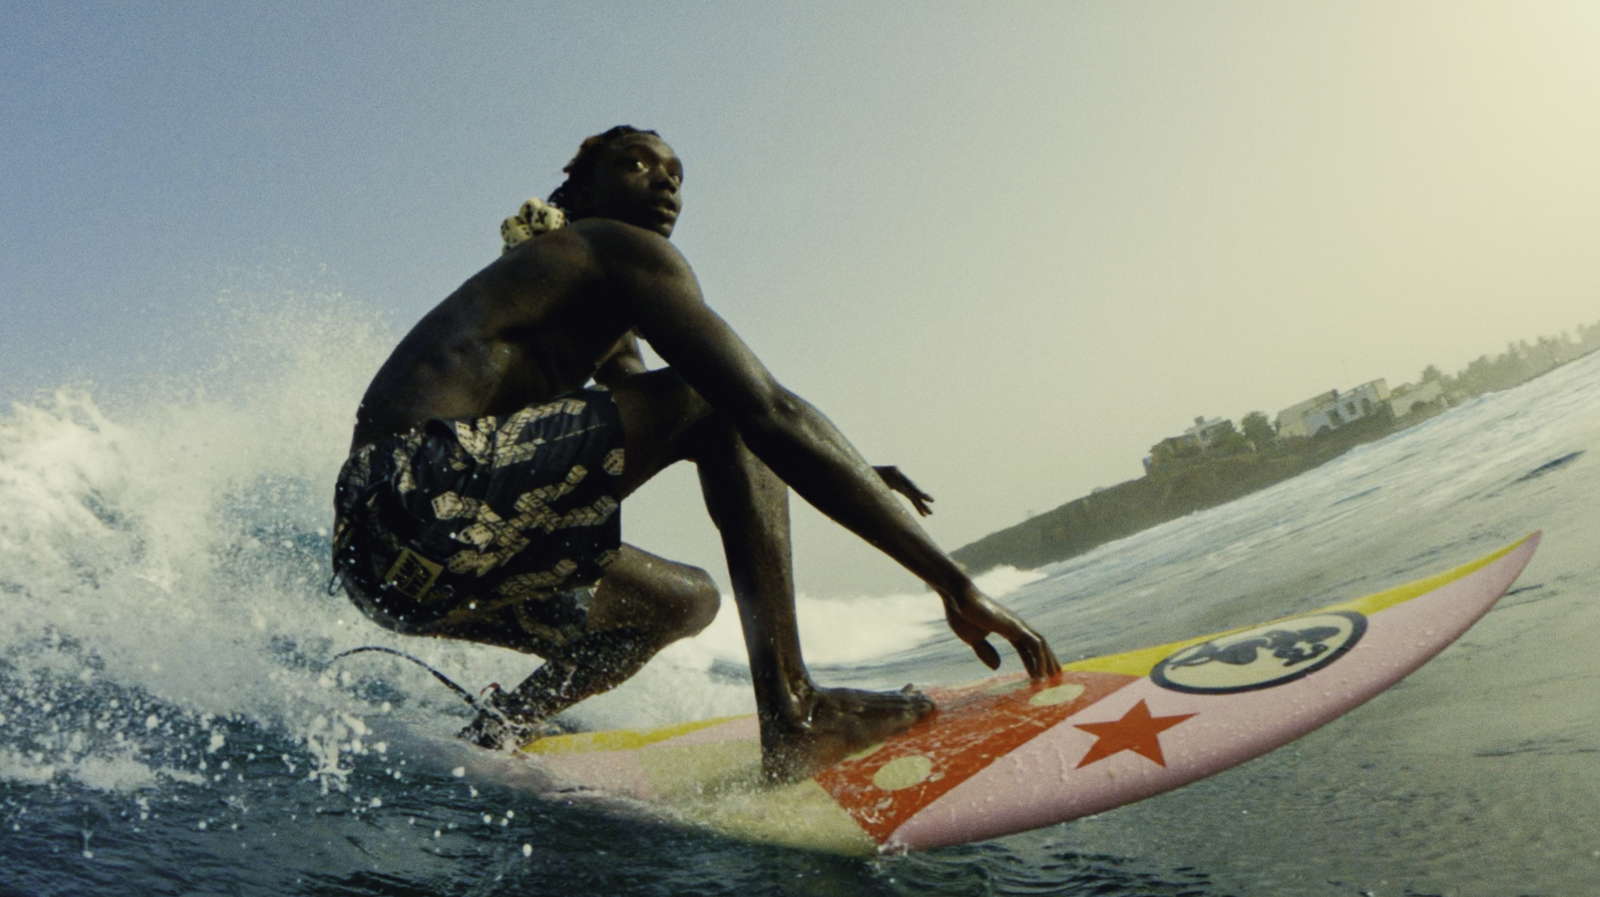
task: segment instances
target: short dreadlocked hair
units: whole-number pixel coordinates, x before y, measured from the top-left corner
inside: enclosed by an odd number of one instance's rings
[[[584,217],[588,210],[578,207],[575,186],[587,184],[593,177],[602,149],[623,138],[638,134],[661,136],[654,130],[639,129],[629,125],[618,125],[600,134],[594,135],[583,140],[577,153],[563,169],[568,176],[565,182],[549,195],[548,201],[566,211],[569,220]]]

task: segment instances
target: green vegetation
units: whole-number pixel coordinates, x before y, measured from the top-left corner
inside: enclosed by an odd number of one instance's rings
[[[1258,450],[1274,444],[1276,440],[1276,433],[1266,414],[1259,411],[1253,411],[1244,416],[1241,422],[1241,427],[1244,437]]]
[[[1541,338],[1534,344],[1512,343],[1502,355],[1481,357],[1451,377],[1430,364],[1420,374],[1420,384],[1439,384],[1440,398],[1416,403],[1399,417],[1384,403],[1366,417],[1310,437],[1280,438],[1267,414],[1255,410],[1244,416],[1238,430],[1230,423],[1212,431],[1207,445],[1192,437],[1174,437],[1153,446],[1148,475],[1083,497],[955,550],[951,555],[974,574],[1004,564],[1026,569],[1069,558],[1111,541],[1195,511],[1223,504],[1321,465],[1351,449],[1427,419],[1476,396],[1513,387],[1600,348],[1600,323],[1577,327],[1577,337]]]
[[[1576,341],[1565,334],[1558,338],[1539,338],[1532,346],[1525,341],[1508,345],[1506,352],[1491,359],[1487,355],[1476,359],[1454,377],[1444,376],[1431,364],[1422,374],[1425,380],[1430,376],[1440,381],[1448,394],[1457,393],[1476,395],[1510,388],[1584,355],[1600,347],[1600,323],[1589,326],[1579,326]]]

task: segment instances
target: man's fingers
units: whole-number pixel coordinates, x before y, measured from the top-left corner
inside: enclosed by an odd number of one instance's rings
[[[1032,638],[1024,638],[1013,641],[1013,645],[1018,652],[1030,677],[1035,680],[1047,679],[1059,673],[1061,668],[1052,651],[1042,638],[1034,634]]]
[[[1010,641],[1022,659],[1030,677],[1036,680],[1050,678],[1061,671],[1060,665],[1044,638],[1029,627],[1024,626]]]
[[[951,628],[959,638],[970,646],[981,661],[992,670],[999,668],[1000,660],[998,652],[987,640],[988,630],[953,612],[947,606],[947,619]]]
[[[985,638],[969,643],[980,660],[991,670],[996,670],[1000,667],[1001,659],[997,650]]]
[[[1000,665],[1000,654],[987,640],[988,635],[995,634],[1005,638],[1018,653],[1030,677],[1035,680],[1047,679],[1061,672],[1060,664],[1043,637],[1007,611],[986,599],[979,604],[958,607],[955,601],[947,598],[945,610],[948,622],[955,634],[971,647],[983,663],[991,669],[998,669]]]
[[[1030,677],[1035,680],[1046,679],[1060,672],[1060,665],[1043,637],[1020,620],[1013,617],[1004,621],[1012,625],[1002,628],[997,626],[995,631],[1004,635],[1018,653]]]
[[[906,497],[920,516],[931,516],[932,510],[928,503],[933,501],[933,497],[920,489],[902,472],[894,465],[874,467],[888,488]]]

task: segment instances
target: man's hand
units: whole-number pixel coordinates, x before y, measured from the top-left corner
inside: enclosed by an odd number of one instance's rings
[[[1044,639],[1014,614],[969,585],[961,594],[940,592],[948,623],[955,634],[971,647],[981,661],[991,669],[999,669],[1000,659],[998,652],[986,639],[991,632],[1008,640],[1018,652],[1030,677],[1035,680],[1046,679],[1061,672],[1060,664]]]
[[[932,496],[923,492],[895,466],[878,466],[873,468],[888,488],[908,498],[919,515],[924,516],[931,515],[932,510],[929,504],[934,500]]]

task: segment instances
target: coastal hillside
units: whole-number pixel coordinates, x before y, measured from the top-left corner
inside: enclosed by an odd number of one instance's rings
[[[1082,554],[1100,545],[1200,510],[1221,505],[1313,469],[1357,446],[1421,422],[1477,396],[1514,387],[1600,349],[1600,324],[1578,326],[1575,339],[1568,335],[1509,344],[1501,355],[1480,357],[1452,377],[1429,365],[1422,373],[1420,387],[1402,387],[1394,393],[1438,397],[1405,405],[1407,412],[1397,414],[1390,404],[1380,403],[1366,415],[1341,426],[1316,430],[1310,436],[1290,435],[1282,414],[1274,427],[1260,411],[1245,416],[1242,433],[1228,421],[1197,419],[1197,430],[1153,446],[1144,477],[1099,490],[959,548],[951,556],[974,576],[1002,564],[1027,570]]]
[[[1382,437],[1398,428],[1391,417],[1368,420],[1309,441],[1302,452],[1253,452],[1160,471],[1101,490],[987,536],[952,552],[952,557],[974,575],[1003,564],[1027,570],[1082,554],[1100,545],[1197,511],[1229,502],[1324,464],[1356,445]]]

